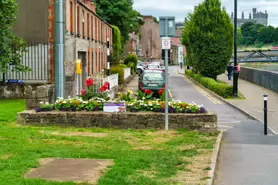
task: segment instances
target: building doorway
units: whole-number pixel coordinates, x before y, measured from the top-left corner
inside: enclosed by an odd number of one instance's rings
[[[78,59],[80,59],[82,64],[82,73],[80,79],[81,77],[80,81],[81,89],[85,89],[86,87],[86,82],[88,74],[87,73],[87,59],[86,52],[80,52],[79,50],[78,55]]]

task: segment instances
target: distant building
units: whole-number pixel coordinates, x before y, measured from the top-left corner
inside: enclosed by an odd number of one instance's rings
[[[140,40],[140,46],[142,47],[141,54],[143,56],[149,58],[156,59],[160,59],[162,54],[162,45],[160,35],[160,25],[154,21],[154,17],[150,15],[146,15],[148,16],[143,16],[144,22],[145,22],[144,25],[142,25],[140,29],[140,34],[141,32],[142,36]]]
[[[252,14],[253,14],[252,16],[250,12],[248,18],[245,18],[244,12],[242,12],[242,16],[237,21],[237,26],[240,27],[245,23],[249,22],[257,24],[261,24],[265,26],[268,26],[268,14],[266,10],[265,13],[261,12],[258,12],[256,8],[253,8],[253,10]],[[234,14],[232,11],[231,16],[232,22],[234,22]]]

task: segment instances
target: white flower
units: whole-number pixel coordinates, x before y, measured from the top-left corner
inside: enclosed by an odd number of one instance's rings
[[[49,102],[46,102],[45,105],[49,105]]]

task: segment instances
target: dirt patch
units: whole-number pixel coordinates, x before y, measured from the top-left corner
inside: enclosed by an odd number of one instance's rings
[[[112,160],[104,160],[96,159],[98,160],[88,159],[64,159],[48,158],[46,159],[40,159],[40,167],[35,169],[31,169],[26,175],[25,173],[25,178],[31,179],[35,178],[36,179],[40,179],[52,181],[61,182],[69,181],[77,183],[85,183],[96,184],[101,176],[105,174],[114,163]]]
[[[178,147],[178,150],[181,151],[193,149],[197,148],[196,145],[190,144],[192,145],[187,145],[189,144],[185,145],[187,144],[183,145],[182,145]]]
[[[202,180],[207,177],[208,177],[208,168],[210,165],[212,155],[212,151],[208,150],[199,150],[197,151],[201,154],[191,158],[183,158],[184,161],[186,161],[190,162],[190,164],[185,166],[184,169],[185,167],[184,171],[180,172],[177,174],[177,178],[173,179],[171,179],[180,182],[184,182],[185,184],[186,185],[205,185],[206,183],[206,181]]]
[[[171,140],[179,135],[176,131],[159,131],[157,132],[149,132],[144,135],[138,136],[137,136],[130,134],[125,134],[124,138],[130,145],[134,147],[135,150],[153,150],[151,149],[161,150],[162,148],[160,147],[158,148],[154,146],[157,145],[165,143]]]
[[[7,154],[3,155],[0,155],[0,159],[3,160],[8,160],[11,156],[12,158],[12,154]]]
[[[75,136],[90,137],[97,137],[101,138],[102,137],[106,137],[107,135],[107,133],[101,133],[85,132],[50,132],[51,135],[66,136]],[[41,134],[45,134],[48,132],[42,131],[40,131]]]

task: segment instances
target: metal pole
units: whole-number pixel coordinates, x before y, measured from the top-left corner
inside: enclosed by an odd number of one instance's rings
[[[269,134],[267,132],[267,112],[268,110],[267,105],[267,101],[268,95],[264,95],[264,135],[265,135]]]
[[[237,0],[234,0],[234,12],[235,10],[234,17],[234,63],[233,80],[233,95],[236,97],[238,97],[238,77],[237,60]]]
[[[107,62],[108,76],[110,76],[110,39],[108,36],[107,41]]]
[[[165,114],[165,129],[167,132],[169,128],[168,117],[168,50],[165,50],[165,85],[166,83],[165,90],[166,101]],[[166,17],[165,30],[165,37],[168,37],[168,20]]]
[[[54,44],[55,58],[55,98],[64,98],[65,94],[64,90],[65,88],[65,77],[64,60],[64,56],[65,30],[65,4],[64,0],[55,0],[54,8],[55,22],[54,20],[55,26],[54,26],[55,46]]]

